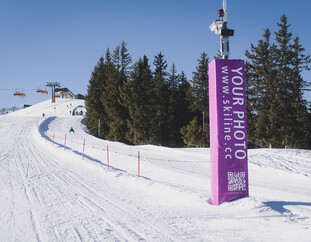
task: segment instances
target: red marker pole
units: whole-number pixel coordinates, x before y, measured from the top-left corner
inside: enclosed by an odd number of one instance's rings
[[[66,133],[65,135],[64,148],[64,152],[66,149]]]
[[[109,147],[107,145],[107,159],[108,169],[109,171]]]
[[[84,156],[85,146],[85,139],[84,137],[83,148],[82,160],[84,160]]]
[[[140,177],[140,151],[138,151],[138,177]]]

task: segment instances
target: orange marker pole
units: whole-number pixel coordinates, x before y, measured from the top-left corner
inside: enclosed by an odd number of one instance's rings
[[[82,160],[84,160],[84,156],[85,146],[85,139],[84,137],[83,148]]]
[[[138,177],[140,177],[140,151],[138,151]]]

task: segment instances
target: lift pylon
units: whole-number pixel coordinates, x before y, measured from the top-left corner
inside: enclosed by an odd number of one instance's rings
[[[52,89],[52,103],[55,103],[55,87],[60,87],[60,83],[58,82],[47,82],[46,86],[51,87]]]

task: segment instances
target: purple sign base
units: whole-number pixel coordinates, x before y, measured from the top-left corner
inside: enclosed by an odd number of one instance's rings
[[[247,145],[247,132],[246,109],[245,78],[244,60],[222,60],[213,60],[209,65],[209,88],[210,122],[210,138],[212,191],[211,202],[212,205],[218,205],[224,202],[248,196],[249,195],[248,180]]]

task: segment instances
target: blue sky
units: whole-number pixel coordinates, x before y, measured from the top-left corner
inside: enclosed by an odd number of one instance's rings
[[[101,56],[105,54],[107,48],[113,49],[124,40],[134,61],[146,54],[152,64],[154,56],[161,51],[164,55],[169,67],[175,62],[178,72],[185,71],[187,78],[191,79],[201,53],[207,52],[211,60],[219,48],[219,37],[209,30],[210,24],[218,17],[217,12],[222,6],[222,0],[124,0],[84,0],[49,0],[0,0],[0,107],[22,106],[24,104],[34,104],[48,99],[51,95],[46,96],[35,92],[38,87],[43,88],[47,82],[58,81],[63,87],[67,87],[75,93],[86,94],[88,82],[94,67]],[[279,20],[282,14],[286,14],[291,25],[290,30],[294,36],[299,36],[307,54],[311,54],[310,14],[311,0],[281,1],[272,1],[228,0],[228,12],[229,27],[235,29],[235,36],[230,39],[231,59],[245,59],[245,50],[250,48],[250,43],[256,44],[261,37],[265,28],[276,31]],[[27,94],[26,98],[12,97],[15,90],[23,90]],[[311,72],[305,72],[304,78],[311,81]],[[306,96],[311,102],[311,92]]]

